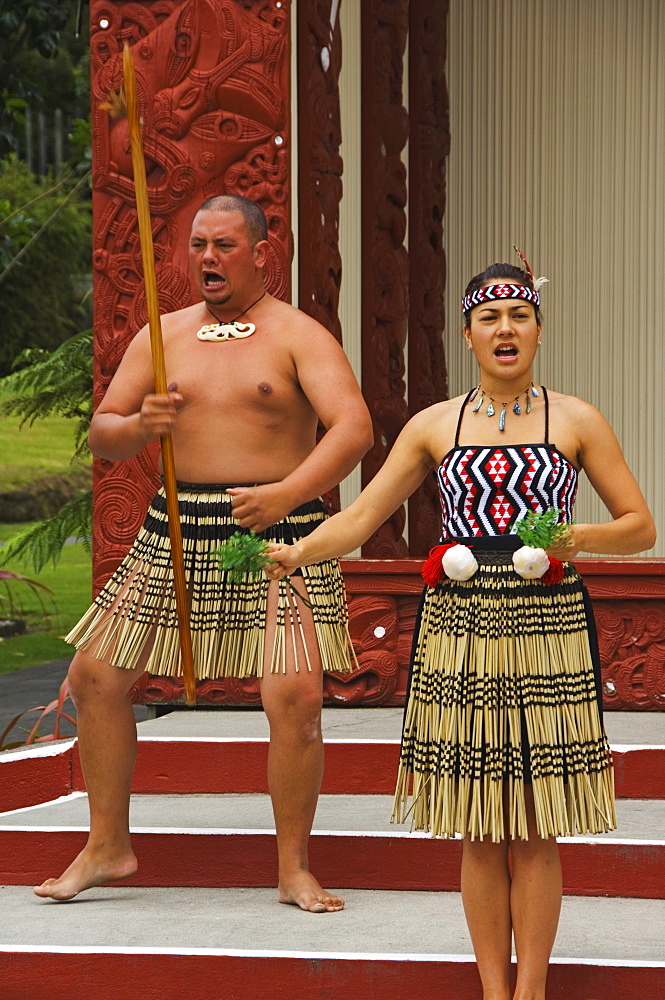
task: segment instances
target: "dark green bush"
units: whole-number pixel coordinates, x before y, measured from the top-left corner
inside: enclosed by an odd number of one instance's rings
[[[31,204],[22,214],[22,233],[13,246],[16,253],[27,243],[27,237],[53,218],[22,258],[4,277],[0,275],[0,375],[8,374],[17,355],[29,347],[53,350],[69,337],[90,325],[90,314],[81,307],[80,276],[90,272],[91,220],[89,193],[85,184],[72,194],[71,183]],[[21,163],[10,157],[0,161],[0,237],[8,235],[9,225],[1,220],[35,199],[54,183],[50,179],[41,182]]]

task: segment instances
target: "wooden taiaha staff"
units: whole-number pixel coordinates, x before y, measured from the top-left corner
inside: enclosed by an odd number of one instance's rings
[[[154,376],[156,394],[167,394],[168,390],[163,345],[145,164],[141,132],[135,69],[130,47],[125,43],[123,55],[124,88],[130,138],[136,201]],[[184,687],[187,704],[194,705],[196,700],[196,684],[192,651],[188,599],[185,574],[173,445],[171,434],[164,434],[160,438],[175,592]]]

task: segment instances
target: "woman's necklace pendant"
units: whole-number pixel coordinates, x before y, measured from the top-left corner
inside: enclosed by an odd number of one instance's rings
[[[512,401],[512,412],[516,415],[520,415],[522,411],[519,400],[521,395],[525,395],[526,411],[528,415],[531,411],[531,397],[539,397],[540,394],[532,381],[527,387],[511,400],[500,403],[499,431],[503,432],[505,428],[507,409]],[[496,400],[487,393],[480,383],[468,394],[467,402],[477,401],[473,407],[474,414],[479,411],[487,398],[488,403],[485,412],[488,417],[493,417],[496,412],[494,404]]]
[[[255,332],[256,328],[255,324],[249,323],[229,322],[206,325],[202,326],[197,333],[197,339],[205,341],[223,342],[238,339],[245,339],[249,337]]]

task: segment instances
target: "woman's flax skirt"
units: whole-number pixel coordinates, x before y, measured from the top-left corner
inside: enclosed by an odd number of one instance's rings
[[[196,677],[203,678],[261,676],[263,672],[269,580],[262,573],[233,583],[212,553],[235,532],[241,531],[231,514],[231,497],[224,486],[178,483],[185,572],[190,598],[190,624]],[[165,496],[163,487],[153,500],[144,523],[130,551],[82,619],[65,638],[81,650],[92,646],[95,656],[127,669],[135,669],[147,643],[153,643],[145,670],[157,675],[179,675],[181,671],[178,627]],[[347,672],[351,670],[345,590],[338,562],[332,561],[307,566],[302,570],[323,668],[327,671]],[[271,658],[271,672],[285,670],[287,646],[293,647],[297,669],[308,669],[311,651],[307,650],[300,612],[286,579],[279,581],[275,637]],[[287,518],[262,533],[265,540],[292,543],[308,534],[327,517],[322,501],[316,500],[297,507]],[[305,662],[298,663],[296,637],[305,654]]]
[[[412,827],[440,836],[468,835],[481,839],[528,838],[524,785],[532,785],[538,832],[542,837],[604,832],[616,828],[611,755],[602,722],[599,658],[590,603],[576,569],[568,563],[562,583],[551,586],[519,578],[508,553],[476,551],[479,570],[468,582],[447,581],[426,589],[416,634],[409,698],[406,710],[393,821],[402,822],[411,814]]]

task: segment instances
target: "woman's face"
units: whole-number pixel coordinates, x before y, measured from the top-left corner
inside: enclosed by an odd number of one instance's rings
[[[470,312],[470,328],[464,327],[464,337],[473,350],[482,372],[500,379],[518,378],[529,374],[540,339],[541,328],[537,323],[534,305],[518,299],[498,299],[477,306]],[[491,284],[504,282],[498,281]]]

